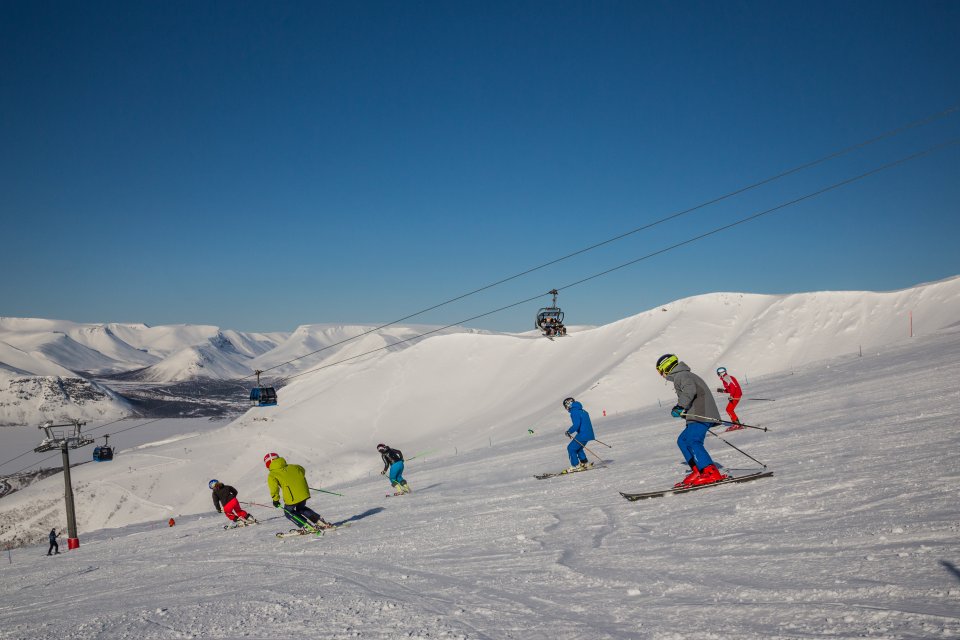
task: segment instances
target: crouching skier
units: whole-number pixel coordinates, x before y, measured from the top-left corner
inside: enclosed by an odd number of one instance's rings
[[[240,525],[248,523],[252,524],[256,523],[256,519],[241,507],[237,498],[238,494],[237,490],[233,487],[222,483],[216,479],[212,479],[208,482],[208,486],[211,490],[213,503],[217,512],[221,512],[233,523]]]
[[[288,465],[285,459],[274,453],[268,453],[263,457],[266,467],[269,471],[267,482],[274,508],[281,508],[281,494],[283,501],[283,509],[285,516],[299,528],[307,531],[306,522],[312,523],[316,530],[335,528],[332,524],[327,522],[317,513],[306,506],[306,502],[311,496],[307,481],[305,477],[305,469],[299,465]]]
[[[709,389],[700,377],[691,372],[690,368],[673,354],[665,354],[657,360],[656,367],[659,374],[673,383],[678,397],[677,404],[670,412],[673,417],[686,418],[686,427],[678,438],[677,443],[692,471],[676,487],[708,484],[726,479],[726,475],[721,474],[704,446],[704,440],[709,429],[721,422],[718,408]],[[687,413],[697,417],[687,417]]]

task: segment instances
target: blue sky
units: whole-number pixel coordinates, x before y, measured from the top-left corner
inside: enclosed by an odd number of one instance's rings
[[[246,330],[288,330],[307,322],[387,322],[960,103],[960,2],[572,2],[498,3],[8,2],[0,5],[0,209],[6,277],[0,284],[0,315],[61,318],[89,322],[205,323]],[[832,289],[893,289],[960,274],[960,147],[955,146],[757,221],[561,292],[560,301],[571,324],[603,324],[681,297],[720,290],[775,293]],[[424,324],[453,322],[559,287],[960,135],[959,113],[834,161],[559,264],[419,318]],[[471,323],[489,329],[526,330],[547,298]]]

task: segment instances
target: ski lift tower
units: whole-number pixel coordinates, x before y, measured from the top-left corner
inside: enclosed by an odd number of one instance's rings
[[[68,528],[68,549],[75,549],[79,547],[79,541],[77,533],[74,503],[70,472],[69,450],[92,444],[94,439],[81,433],[81,427],[87,423],[75,420],[70,423],[55,425],[51,421],[37,427],[44,430],[46,435],[40,445],[33,450],[37,452],[44,452],[57,449],[61,450],[64,475],[66,508]]]

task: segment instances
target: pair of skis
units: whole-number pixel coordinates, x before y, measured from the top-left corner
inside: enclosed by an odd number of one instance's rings
[[[687,493],[700,490],[727,484],[743,483],[774,476],[772,471],[761,471],[734,477],[732,476],[720,481],[706,484],[696,485],[688,485],[662,490],[640,493],[630,493],[620,492],[625,499],[632,501],[661,497],[673,494]]]
[[[732,476],[717,482],[699,485],[688,485],[661,490],[639,493],[620,492],[625,499],[632,501],[661,497],[672,494],[687,493],[716,486],[748,482],[773,476],[773,471],[759,471],[739,476]],[[566,475],[571,475],[599,468],[593,466],[573,471],[567,470],[555,473],[547,473],[533,476],[537,479],[546,479]]]
[[[223,529],[226,530],[234,529],[259,524],[259,521],[254,519],[250,521],[246,521],[239,519],[231,523],[223,526]]]
[[[322,537],[325,533],[348,527],[351,523],[344,523],[339,525],[335,525],[326,528],[308,529],[292,529],[287,532],[280,532],[276,533],[276,538],[282,538],[297,537],[311,535],[318,537]]]
[[[606,465],[594,466],[591,462],[588,467],[568,469],[558,472],[550,472],[533,476],[537,479],[545,479],[567,475],[571,475],[601,468]]]

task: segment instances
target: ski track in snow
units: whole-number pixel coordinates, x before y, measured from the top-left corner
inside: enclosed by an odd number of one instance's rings
[[[674,443],[681,424],[658,407],[594,420],[600,438],[615,448],[590,447],[614,462],[606,469],[536,481],[532,473],[562,470],[567,458],[558,429],[446,458],[410,462],[405,473],[415,492],[385,501],[388,483],[379,476],[333,488],[347,497],[316,494],[309,503],[332,522],[352,521],[352,527],[317,538],[275,539],[287,522],[253,506],[261,525],[224,531],[221,515],[183,517],[174,528],[145,524],[81,534],[81,549],[46,559],[46,545],[13,550],[11,563],[0,556],[0,638],[426,638],[558,640],[589,638],[723,639],[732,638],[960,638],[960,510],[956,496],[960,474],[947,455],[959,448],[960,332],[949,332],[893,346],[879,355],[845,358],[751,382],[746,393],[778,398],[775,403],[744,402],[738,409],[745,421],[770,427],[770,433],[749,430],[719,435],[769,465],[775,477],[638,503],[624,501],[617,492],[665,488],[684,472]],[[714,437],[707,446],[720,463],[736,469],[756,466]]]

